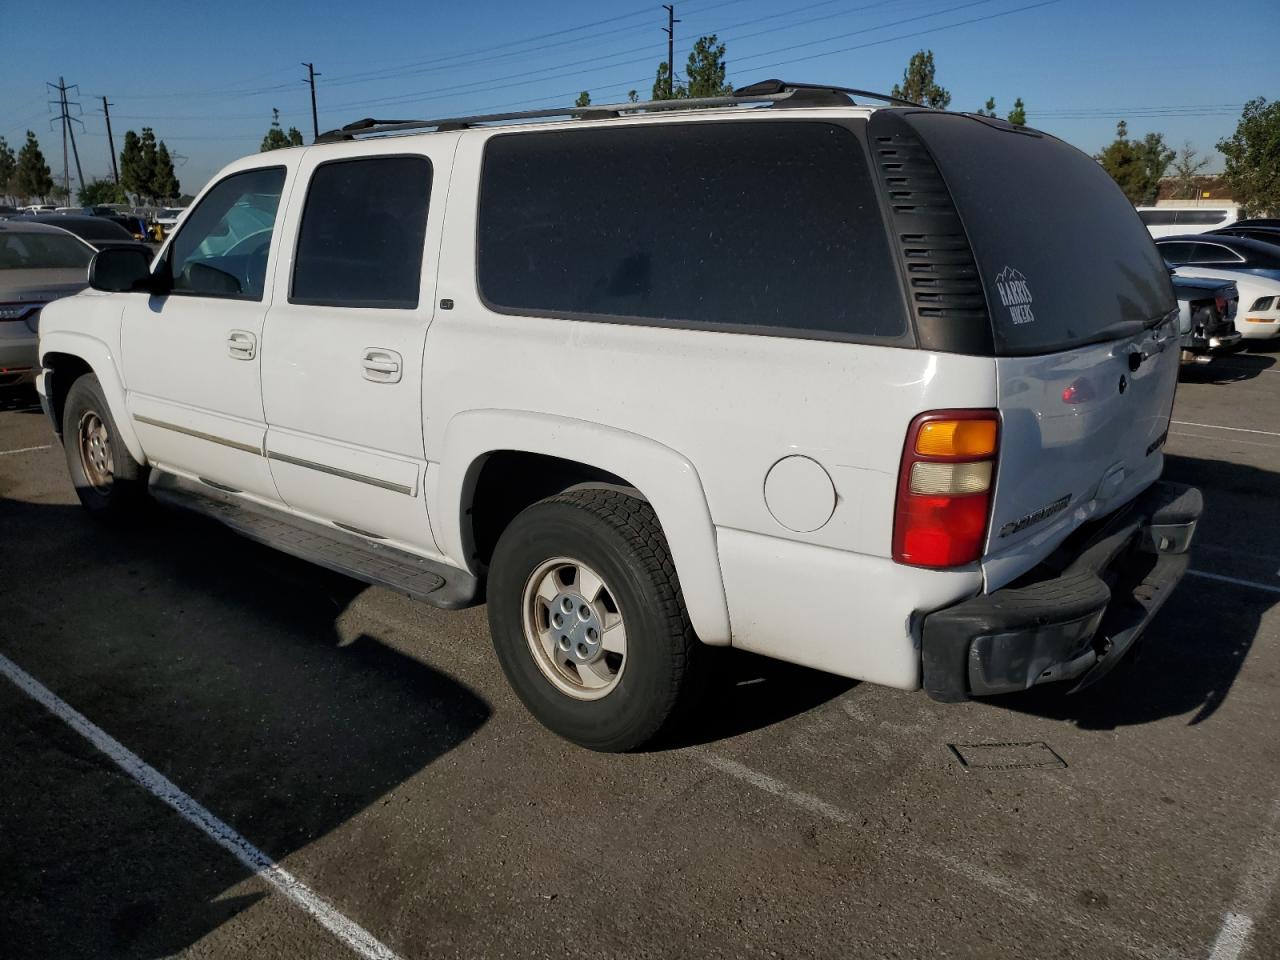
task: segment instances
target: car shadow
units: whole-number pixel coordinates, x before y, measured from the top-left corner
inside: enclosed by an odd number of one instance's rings
[[[211,521],[160,508],[130,529],[96,524],[77,507],[0,500],[0,529],[24,550],[0,552],[0,578],[21,588],[0,591],[0,651],[274,859],[306,857],[308,845],[351,822],[472,735],[491,715],[486,700],[459,682],[365,633],[358,616],[343,616],[365,585],[244,540]],[[6,743],[0,779],[0,917],[6,957],[163,957],[181,952],[266,895],[248,869],[140,787],[50,713],[0,677],[0,735]]]
[[[1233,383],[1253,379],[1276,364],[1275,359],[1269,356],[1262,356],[1251,353],[1234,352],[1230,354],[1214,357],[1209,364],[1181,364],[1179,382],[1213,384]]]
[[[38,395],[32,385],[20,385],[0,387],[0,413],[9,411],[42,413]]]
[[[1067,721],[1084,730],[1109,730],[1184,715],[1191,726],[1209,719],[1224,703],[1256,639],[1263,618],[1280,600],[1280,595],[1242,585],[1189,574],[1149,626],[1136,652],[1103,680],[1077,694],[1069,694],[1069,684],[1049,685],[993,699],[991,703],[1021,712]],[[1274,507],[1280,476],[1271,471],[1225,461],[1167,455],[1164,478],[1201,488],[1206,506],[1192,546],[1191,569],[1248,581],[1248,572],[1231,563],[1233,556],[1267,555],[1280,536],[1280,517]]]
[[[702,695],[676,733],[647,747],[648,753],[708,744],[728,739],[780,723],[817,708],[852,689],[858,681],[739,650],[709,647],[704,649],[707,677]]]

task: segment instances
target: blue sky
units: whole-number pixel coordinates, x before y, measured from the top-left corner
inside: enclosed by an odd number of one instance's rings
[[[277,106],[284,126],[295,125],[310,138],[310,104],[301,61],[316,63],[321,130],[361,117],[437,117],[494,109],[522,109],[570,103],[578,90],[589,89],[596,102],[624,99],[628,88],[647,96],[658,60],[666,58],[665,13],[658,2],[569,0],[553,5],[512,2],[430,3],[378,0],[352,3],[226,0],[199,4],[114,1],[110,6],[67,0],[56,9],[0,0],[6,44],[0,63],[0,133],[14,146],[33,128],[56,175],[62,170],[60,132],[50,124],[45,81],[77,82],[85,130],[77,137],[86,178],[110,174],[100,97],[109,95],[118,150],[125,130],[148,126],[184,159],[177,170],[185,191],[193,192],[226,162],[256,150]],[[992,94],[1002,115],[1020,95],[1027,105],[1029,122],[1094,153],[1113,136],[1117,119],[1128,119],[1131,136],[1158,129],[1176,147],[1188,139],[1220,169],[1213,143],[1233,130],[1242,104],[1252,97],[1280,98],[1280,2],[1239,0],[1214,17],[1204,2],[1096,0],[677,0],[677,70],[698,34],[717,32],[726,44],[730,81],[739,86],[771,76],[888,91],[916,49],[933,49],[940,81],[953,95],[952,109],[976,110]]]

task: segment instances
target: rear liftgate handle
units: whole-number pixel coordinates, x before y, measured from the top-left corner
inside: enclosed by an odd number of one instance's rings
[[[367,348],[362,356],[363,375],[365,379],[377,383],[396,383],[400,381],[402,376],[402,359],[399,353],[381,348]]]

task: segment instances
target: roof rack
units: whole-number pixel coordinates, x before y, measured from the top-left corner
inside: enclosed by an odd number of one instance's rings
[[[854,104],[853,96],[876,99],[899,106],[921,107],[917,103],[888,95],[851,88],[817,84],[795,83],[772,79],[752,84],[725,96],[620,103],[487,114],[426,120],[384,120],[365,118],[319,135],[314,143],[328,143],[352,140],[359,136],[432,130],[439,132],[466,129],[480,125],[510,121],[567,117],[584,120],[600,120],[641,112],[678,111],[712,107],[735,106],[764,103],[774,107],[844,106]]]

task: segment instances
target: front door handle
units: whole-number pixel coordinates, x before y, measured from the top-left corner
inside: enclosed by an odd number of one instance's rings
[[[248,331],[234,330],[228,335],[227,344],[229,355],[235,359],[244,360],[252,360],[256,355],[257,340],[255,335]]]
[[[399,353],[381,348],[369,348],[364,351],[362,358],[363,374],[365,379],[378,383],[395,383],[400,381],[402,376],[402,359]]]

